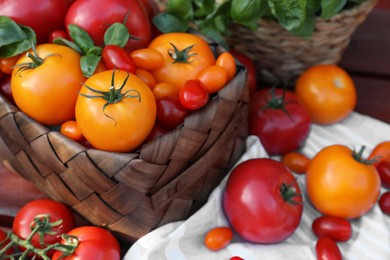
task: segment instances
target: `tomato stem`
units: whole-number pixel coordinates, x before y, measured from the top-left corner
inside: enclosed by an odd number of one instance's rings
[[[170,45],[174,48],[172,49],[168,49],[168,53],[173,60],[174,60],[173,63],[192,63],[193,60],[190,61],[190,58],[197,55],[197,53],[190,53],[191,49],[195,46],[193,45],[189,46],[184,49],[180,51],[174,44],[170,43]]]
[[[366,147],[367,146],[362,146],[358,152],[355,151],[355,149],[352,153],[353,158],[357,161],[364,164],[369,165],[370,165],[374,164],[377,160],[377,158],[368,159],[364,159],[363,156],[364,151]]]
[[[299,194],[294,186],[296,182],[289,184],[283,183],[280,188],[280,192],[284,200],[285,201],[291,204],[295,204],[293,205],[300,204],[300,203],[293,199],[296,198],[294,197],[301,196],[301,194]]]

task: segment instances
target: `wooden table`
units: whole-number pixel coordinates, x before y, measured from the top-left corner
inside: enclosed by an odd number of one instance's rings
[[[344,54],[340,65],[346,69],[352,76],[356,84],[358,95],[358,103],[355,111],[368,115],[386,122],[390,124],[390,26],[390,0],[381,0],[377,7],[370,13],[366,21],[358,29],[353,36],[350,44]],[[47,197],[42,193],[33,185],[25,180],[16,173],[6,168],[2,162],[0,162],[0,227],[10,227],[14,216],[21,206],[32,200]]]

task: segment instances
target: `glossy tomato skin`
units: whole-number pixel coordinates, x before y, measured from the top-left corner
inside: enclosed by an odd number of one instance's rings
[[[40,58],[45,59],[43,63],[37,67],[32,69],[20,70],[16,67],[13,71],[11,81],[11,88],[14,100],[20,110],[39,122],[46,125],[52,126],[59,125],[68,120],[74,119],[75,111],[75,104],[81,84],[85,79],[80,68],[80,54],[70,48],[65,46],[47,43],[39,45],[35,48]],[[30,62],[32,60],[23,54],[18,61],[16,66],[23,63]]]
[[[385,191],[381,196],[378,202],[379,205],[382,212],[388,215],[390,215],[390,191]]]
[[[179,97],[180,103],[187,109],[191,110],[195,110],[199,109],[208,103],[209,99],[209,94],[206,88],[200,80],[188,80],[185,84],[180,90]]]
[[[217,251],[222,249],[226,247],[231,241],[233,237],[233,232],[231,228],[229,227],[217,227],[208,231],[204,239],[204,243],[207,248],[213,251]]]
[[[38,43],[45,43],[49,41],[49,36],[52,31],[59,29],[64,29],[64,19],[69,6],[67,0],[36,0],[32,1],[28,0],[2,0],[0,3],[0,15],[8,16],[16,22],[32,28],[36,32]]]
[[[242,52],[239,51],[235,49],[231,49],[230,52],[240,63],[242,63],[247,70],[247,80],[250,94],[256,91],[257,89],[257,77],[256,66],[251,58]]]
[[[357,96],[354,82],[348,73],[340,67],[336,65],[316,65],[304,71],[298,79],[295,86],[295,92],[299,97],[308,110],[313,122],[318,124],[327,125],[336,123],[347,117],[355,108],[357,100]]]
[[[146,47],[149,43],[151,39],[151,25],[146,13],[146,11],[139,1],[135,0],[114,0],[110,1],[102,0],[77,0],[70,6],[65,18],[66,28],[70,24],[74,24],[79,26],[88,32],[96,45],[103,46],[104,40],[104,33],[109,26],[116,22],[122,23],[126,21],[126,26],[128,29],[131,36],[127,44],[124,48],[129,52],[141,48]]]
[[[37,200],[34,200],[26,204],[19,210],[14,219],[12,227],[12,232],[22,239],[26,239],[30,235],[31,231],[30,225],[33,221],[36,216],[40,214],[48,214],[50,218],[50,222],[54,222],[62,219],[62,224],[56,227],[53,227],[54,235],[48,235],[48,234],[44,236],[44,242],[47,244],[53,244],[59,242],[61,239],[60,235],[68,232],[75,227],[75,220],[73,215],[69,208],[63,204],[49,199],[41,199]],[[38,233],[32,237],[31,241],[34,246],[38,248],[43,248],[40,246]]]
[[[332,239],[337,242],[341,241],[342,242],[347,241],[351,238],[352,232],[352,225],[348,220],[341,218],[329,216],[320,216],[313,221],[312,225],[312,229],[315,235],[319,238],[326,236]]]
[[[117,45],[107,45],[103,48],[102,55],[102,59],[107,69],[111,70],[113,69],[117,69],[127,71],[133,74],[135,74],[136,70],[136,66],[134,62],[130,56],[124,49]]]
[[[1,229],[0,230],[0,250],[4,248],[10,241],[11,240],[7,239],[7,233]],[[8,249],[5,253],[6,254],[12,254],[14,251],[12,247]]]
[[[265,88],[252,93],[249,106],[249,134],[258,136],[261,142],[269,155],[282,155],[299,149],[304,143],[311,129],[311,119],[306,109],[299,99],[293,92],[286,90],[282,107],[272,108],[274,107],[267,107],[272,97],[271,88]],[[281,99],[283,95],[284,90],[280,89],[273,89],[276,98]]]
[[[292,173],[284,165],[277,161],[267,158],[246,160],[234,168],[228,179],[223,195],[223,207],[226,215],[231,225],[239,235],[248,241],[258,243],[275,243],[283,241],[293,234],[300,222],[303,209],[301,193],[300,189]],[[291,185],[292,190],[296,195],[286,201],[281,191],[287,186]]]
[[[353,151],[349,148],[343,145],[336,144],[324,148],[317,153],[311,160],[308,166],[306,174],[306,186],[308,198],[316,209],[325,215],[349,219],[360,217],[371,209],[375,205],[380,193],[381,183],[379,175],[373,165],[362,163],[353,158]]]
[[[315,248],[316,250],[317,260],[342,260],[342,255],[340,250],[336,242],[330,238],[328,237],[320,237],[317,242]]]
[[[310,161],[308,157],[301,153],[293,151],[288,153],[284,154],[281,159],[281,162],[285,165],[292,171],[298,174],[304,174]]]
[[[108,151],[119,152],[128,152],[137,147],[142,143],[149,134],[152,129],[156,119],[156,103],[152,92],[148,86],[140,79],[134,75],[124,71],[107,70],[103,72],[95,74],[89,78],[81,89],[76,104],[76,121],[83,135],[91,144],[95,148]],[[103,109],[107,101],[102,98],[89,98],[82,95],[97,95],[85,86],[98,90],[106,92],[110,90],[111,82],[114,75],[114,87],[118,90],[124,83],[128,76],[126,83],[120,93],[123,94],[128,90],[127,95],[131,95],[134,97],[127,97],[118,102],[108,105]]]
[[[120,247],[118,242],[116,238],[109,231],[105,229],[100,227],[90,226],[81,226],[71,230],[71,231],[66,234],[70,235],[75,236],[80,240],[78,246],[75,251],[72,255],[61,258],[62,254],[59,250],[55,252],[52,258],[54,260],[60,259],[69,260],[87,259],[100,260],[120,260]],[[65,241],[60,241],[63,243]]]
[[[175,97],[168,96],[160,98],[156,101],[157,105],[157,122],[167,128],[171,129],[175,128],[180,125],[189,114],[189,110],[188,110],[181,104],[179,99]]]

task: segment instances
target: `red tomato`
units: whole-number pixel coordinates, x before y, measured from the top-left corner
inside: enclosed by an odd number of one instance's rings
[[[382,194],[378,202],[381,210],[382,210],[382,212],[388,215],[390,215],[390,191],[387,191]]]
[[[390,189],[390,156],[384,160],[381,161],[377,164],[375,166],[378,172],[381,179],[381,182],[384,187]]]
[[[243,65],[247,70],[247,80],[249,88],[250,93],[252,93],[256,91],[257,87],[257,77],[256,66],[251,58],[245,54],[237,50],[231,48],[230,52],[239,62],[243,64]]]
[[[310,131],[311,125],[311,121],[310,116],[306,109],[297,96],[292,92],[287,90],[266,88],[253,93],[250,100],[249,109],[249,127],[248,129],[250,134],[258,136],[269,155],[282,155],[297,150],[302,146]]]
[[[13,69],[13,67],[17,62],[21,55],[17,55],[7,58],[0,58],[0,72],[4,73],[5,74],[11,74]]]
[[[316,236],[319,238],[326,236],[336,241],[345,241],[349,240],[352,234],[352,227],[351,223],[347,220],[343,218],[328,216],[322,216],[315,219],[312,224],[312,229]]]
[[[390,141],[383,141],[375,146],[369,156],[369,159],[374,161],[373,165],[375,166],[380,176],[382,183],[382,185],[386,188],[390,188]]]
[[[149,18],[150,19],[154,16],[160,11],[158,6],[154,0],[140,0],[140,1],[143,5],[145,8]]]
[[[0,230],[0,250],[4,248],[10,241],[11,240],[7,239],[7,233],[1,229]],[[10,248],[4,252],[4,253],[8,255],[13,253],[14,251],[12,247]]]
[[[117,240],[112,234],[112,233],[105,229],[100,227],[90,226],[82,226],[74,229],[70,231],[67,235],[75,236],[79,239],[79,243],[75,251],[72,255],[61,258],[63,254],[59,251],[56,251],[51,259],[55,260],[64,259],[62,260],[95,259],[120,260],[120,248],[119,244]],[[63,239],[61,242],[62,243],[66,242]]]
[[[69,40],[69,37],[65,30],[55,30],[51,32],[49,36],[49,43],[53,43],[53,41],[57,38],[63,38]]]
[[[94,41],[95,45],[102,46],[104,43],[104,33],[109,26],[116,22],[125,22],[131,36],[126,46],[124,47],[126,51],[130,52],[134,50],[146,47],[149,43],[151,39],[151,24],[144,8],[138,0],[113,0],[109,1],[103,0],[76,0],[70,7],[66,15],[65,20],[66,27],[70,24],[75,24],[86,30]]]
[[[298,152],[291,152],[284,154],[281,159],[281,162],[285,165],[292,171],[298,174],[304,174],[310,161],[310,159],[304,155]]]
[[[217,227],[208,231],[204,239],[204,243],[208,249],[215,251],[221,250],[222,249],[226,247],[231,241],[233,237],[233,232],[231,228],[227,227]]]
[[[14,234],[23,239],[25,239],[30,235],[31,231],[31,225],[33,222],[35,217],[40,214],[48,214],[51,222],[62,220],[61,225],[51,228],[54,234],[46,234],[44,237],[44,244],[53,244],[59,242],[61,239],[60,235],[68,232],[75,227],[75,220],[70,209],[63,204],[49,199],[38,199],[30,202],[26,204],[19,210],[14,219],[12,227],[12,230]],[[38,234],[35,234],[30,242],[37,248],[41,248],[44,247],[40,245],[39,238]]]
[[[236,231],[241,236],[248,241],[258,243],[275,243],[283,241],[293,234],[300,222],[303,210],[302,197],[301,191],[293,174],[280,162],[267,158],[260,158],[245,161],[234,168],[228,179],[225,190],[223,194],[223,206],[226,215],[231,225]]]
[[[167,96],[156,100],[157,108],[157,121],[162,125],[170,129],[176,128],[178,126],[182,123],[183,123],[185,118],[189,113],[189,111],[184,107],[183,107],[178,98]]]
[[[113,69],[117,69],[127,71],[133,74],[135,74],[136,68],[136,66],[134,62],[130,56],[124,49],[117,45],[108,45],[103,48],[102,55],[102,59],[107,69],[111,70]]]
[[[61,133],[71,139],[77,141],[82,139],[83,137],[83,136],[75,120],[69,120],[62,124],[60,130]]]
[[[335,241],[328,237],[323,237],[319,238],[316,244],[316,250],[317,260],[342,260],[342,255],[340,250]]]
[[[67,0],[33,0],[35,1],[27,0],[2,0],[0,3],[0,15],[8,16],[16,22],[23,25],[31,27],[36,32],[38,43],[44,43],[49,42],[49,36],[52,31],[59,29],[64,29],[64,19],[69,6]]]
[[[199,109],[208,103],[209,99],[209,94],[206,88],[200,80],[188,80],[185,84],[180,90],[179,97],[180,103],[187,109],[191,110],[195,110]]]
[[[230,260],[244,260],[244,259],[238,256],[234,256],[229,259]]]
[[[12,93],[11,88],[11,76],[9,75],[4,75],[2,79],[0,81],[0,91],[1,95],[5,97],[9,102],[15,105],[15,104]]]

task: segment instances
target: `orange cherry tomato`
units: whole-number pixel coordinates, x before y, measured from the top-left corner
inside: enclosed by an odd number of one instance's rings
[[[359,217],[369,211],[375,204],[380,194],[381,183],[379,175],[377,171],[373,165],[367,163],[361,156],[363,150],[356,152],[343,145],[331,145],[318,152],[311,160],[307,168],[306,175],[306,186],[308,198],[316,209],[325,215],[351,219]]]
[[[210,94],[214,93],[218,91],[224,87],[228,80],[227,72],[224,68],[220,66],[215,65],[207,68],[200,72],[200,73],[197,78],[198,79],[202,82],[207,89]]]
[[[137,76],[149,86],[149,88],[153,89],[153,88],[157,83],[156,79],[154,77],[149,71],[142,69],[136,69],[135,75]]]
[[[5,74],[11,74],[13,69],[13,67],[17,62],[21,55],[17,55],[7,58],[0,58],[0,71],[4,73]]]
[[[169,97],[167,96],[174,97],[179,97],[180,89],[179,89],[174,85],[170,83],[160,82],[155,85],[152,90],[154,95],[157,101],[163,97]]]
[[[380,163],[383,160],[387,158],[390,158],[390,140],[388,141],[384,141],[376,145],[372,151],[369,156],[369,159],[374,159],[374,165],[376,165]]]
[[[286,166],[292,171],[298,174],[304,174],[310,161],[310,159],[301,153],[297,152],[290,152],[282,156],[281,161],[285,166]]]
[[[220,54],[217,59],[216,61],[216,65],[219,66],[223,67],[226,71],[227,73],[227,78],[229,82],[235,76],[236,72],[236,65],[235,60],[232,54],[228,52],[223,52],[225,53]]]
[[[233,237],[233,232],[231,228],[227,227],[218,227],[214,228],[209,231],[208,232],[205,237],[204,242],[207,248],[211,250],[216,251],[220,250],[227,246],[231,241]]]
[[[295,91],[308,110],[313,122],[318,124],[327,125],[336,123],[347,117],[355,108],[357,100],[356,88],[352,79],[348,73],[340,67],[336,65],[316,65],[304,71],[297,81],[295,87]]]
[[[67,137],[75,141],[78,141],[82,139],[83,137],[83,136],[75,120],[70,120],[68,121],[67,121],[61,125],[60,132]]]
[[[130,56],[133,60],[137,68],[143,69],[146,70],[152,70],[157,68],[163,65],[164,63],[163,57],[161,53],[158,51],[154,49],[150,48],[143,48],[130,52]]]

